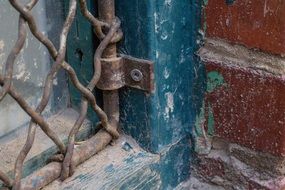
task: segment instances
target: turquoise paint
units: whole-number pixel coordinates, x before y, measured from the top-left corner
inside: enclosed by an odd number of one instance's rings
[[[225,82],[224,77],[218,72],[216,71],[212,71],[207,73],[207,92],[210,93],[214,91],[219,87],[224,86],[222,85],[226,85]]]
[[[215,127],[214,119],[214,115],[212,107],[210,102],[207,102],[203,101],[203,103],[198,115],[196,116],[195,129],[195,135],[199,137],[203,136],[202,126],[204,126],[204,123],[207,122],[207,134],[211,136],[213,135],[214,131],[214,125]],[[215,71],[212,71],[207,73],[207,82],[206,91],[207,93],[211,93],[213,92],[218,88],[226,85],[225,81],[223,77],[219,72]],[[207,111],[208,118],[207,119],[205,115],[205,111]]]
[[[208,0],[203,0],[204,5],[207,6],[208,4]]]
[[[165,150],[161,151],[161,158],[159,168],[160,173],[162,182],[161,189],[172,189],[178,185],[180,181],[181,182],[187,179],[188,179],[189,175],[190,167],[190,162],[192,159],[192,148],[190,145],[190,138],[186,137],[179,141],[180,142],[175,143],[168,147],[165,147]]]
[[[124,33],[124,39],[120,45],[120,52],[141,58],[149,59],[155,61],[155,92],[150,95],[140,91],[126,88],[121,90],[121,125],[125,132],[133,136],[143,148],[155,153],[163,154],[158,170],[160,171],[162,182],[161,189],[170,189],[182,181],[189,177],[191,153],[191,147],[190,145],[192,129],[195,121],[196,115],[202,105],[202,101],[205,87],[205,73],[204,68],[200,63],[195,53],[199,46],[196,42],[201,38],[197,32],[200,27],[201,5],[201,1],[197,0],[182,0],[178,1],[168,0],[147,0],[143,1],[139,0],[133,0],[132,2],[125,0],[116,1],[117,5],[117,14],[122,21],[122,26]]]
[[[125,38],[121,45],[120,51],[137,57],[149,59],[155,61],[155,71],[156,89],[154,94],[148,95],[140,91],[129,89],[125,89],[121,90],[122,101],[121,106],[122,110],[121,115],[121,120],[123,125],[129,133],[133,134],[135,133],[139,140],[145,147],[154,152],[161,150],[164,146],[172,143],[180,139],[180,135],[185,136],[184,132],[189,133],[194,121],[194,117],[196,113],[196,107],[200,107],[202,97],[199,98],[203,90],[203,82],[198,77],[204,78],[199,75],[204,70],[203,66],[199,64],[194,54],[198,47],[196,43],[198,26],[200,27],[200,11],[200,5],[190,1],[174,1],[169,5],[165,4],[166,1],[134,1],[130,4],[125,0],[117,2],[118,16],[122,19]],[[179,134],[175,133],[173,126],[181,126]],[[164,135],[167,130],[169,135]],[[165,40],[166,35],[168,36]]]
[[[207,151],[211,149],[211,140],[214,134],[215,128],[215,122],[213,110],[211,103],[211,102],[207,101],[207,97],[203,102],[202,106],[199,113],[196,117],[195,127],[193,131],[194,131],[194,141],[195,151],[203,154],[208,153]],[[220,88],[227,85],[225,81],[223,76],[217,71],[211,71],[207,73],[207,80],[206,91],[207,93],[211,93]]]

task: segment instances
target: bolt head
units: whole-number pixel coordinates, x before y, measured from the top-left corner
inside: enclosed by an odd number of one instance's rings
[[[133,69],[130,74],[132,79],[137,82],[139,82],[143,79],[143,75],[141,71],[138,69]]]

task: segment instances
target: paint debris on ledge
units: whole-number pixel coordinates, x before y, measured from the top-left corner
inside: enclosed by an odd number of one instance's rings
[[[81,165],[76,169],[75,174],[63,182],[58,180],[45,187],[44,190],[65,189],[75,190],[82,189],[146,189],[157,189],[160,185],[160,177],[156,170],[152,168],[159,160],[159,156],[144,151],[139,146],[130,136],[122,135],[117,141]]]

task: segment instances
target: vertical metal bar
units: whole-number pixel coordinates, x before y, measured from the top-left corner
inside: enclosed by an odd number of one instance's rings
[[[98,0],[98,7],[99,19],[106,22],[106,23],[110,24],[114,21],[115,17],[115,4],[114,0]],[[102,57],[105,58],[113,58],[117,56],[117,51],[116,44],[112,43],[114,44],[110,44],[105,50]]]
[[[109,119],[110,124],[115,128],[118,128],[119,122],[119,99],[118,90],[115,90],[111,91],[103,91],[103,98],[104,110],[106,113]],[[98,5],[99,19],[106,22],[110,24],[114,21],[115,17],[115,1],[113,0],[98,0]],[[103,58],[112,58],[117,57],[117,51],[116,44],[114,43],[108,46],[103,53]]]
[[[115,90],[111,91],[103,91],[103,96],[104,110],[106,113],[109,119],[110,125],[115,128],[117,129],[119,125],[119,97],[118,90]]]

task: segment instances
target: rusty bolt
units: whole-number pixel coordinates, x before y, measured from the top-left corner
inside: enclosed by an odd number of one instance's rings
[[[138,69],[133,69],[130,74],[131,74],[131,77],[134,81],[139,82],[142,80],[143,76],[142,72]]]

